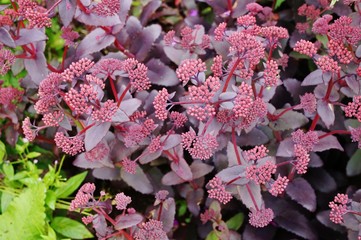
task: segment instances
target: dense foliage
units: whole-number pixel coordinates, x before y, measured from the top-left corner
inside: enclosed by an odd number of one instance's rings
[[[263,0],[197,0],[171,1],[149,0],[140,1],[120,0],[28,0],[10,1],[2,0],[0,7],[0,124],[1,128],[0,157],[0,239],[59,239],[65,237],[73,239],[93,238],[104,239],[244,239],[248,240],[283,239],[361,239],[361,187],[360,182],[361,164],[361,3],[357,0]]]

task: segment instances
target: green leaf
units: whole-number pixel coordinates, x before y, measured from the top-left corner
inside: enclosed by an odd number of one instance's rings
[[[6,192],[2,192],[1,197],[1,212],[4,213],[11,202],[13,199],[14,197],[15,196]]]
[[[207,235],[206,240],[219,240],[218,236],[217,235],[214,231],[212,231]]]
[[[281,4],[286,0],[276,0],[275,7],[274,8],[275,10],[281,6]]]
[[[14,176],[14,169],[12,164],[4,164],[3,167],[3,171],[7,178],[11,180]]]
[[[244,220],[244,215],[243,213],[239,213],[235,215],[226,222],[227,225],[230,230],[233,230],[237,231],[242,225]]]
[[[0,143],[0,163],[2,163],[6,154],[6,149],[4,144],[1,140]]]
[[[30,153],[26,155],[27,158],[32,159],[40,156],[42,154],[38,152],[30,152]]]
[[[6,210],[0,217],[0,239],[10,239],[14,240],[33,239],[41,239],[41,235],[45,233],[45,206],[44,208],[45,190],[44,186],[40,181],[38,184],[31,187],[27,189],[17,197],[11,202]]]
[[[347,164],[346,169],[347,176],[355,176],[361,173],[361,151],[359,148],[352,156],[350,160],[349,160]]]
[[[45,202],[48,207],[53,210],[55,210],[55,206],[57,198],[55,192],[51,190],[48,190],[46,193],[46,195]]]
[[[84,180],[88,172],[86,170],[85,172],[78,174],[70,178],[65,184],[65,185],[59,188],[55,191],[57,198],[63,198],[67,197],[71,194],[77,189],[78,189]]]
[[[331,9],[336,3],[337,2],[339,1],[337,0],[332,0],[330,4]]]
[[[51,226],[55,231],[64,236],[73,239],[77,239],[92,238],[93,236],[89,230],[81,223],[71,219],[64,217],[55,217],[51,223]]]
[[[325,35],[316,35],[316,39],[320,42],[321,42],[324,47],[327,48],[328,42],[328,37]]]
[[[41,236],[43,240],[57,240],[56,234],[54,230],[54,229],[49,226],[47,228],[48,232],[47,235],[43,235]]]
[[[310,59],[310,57],[304,54],[299,53],[294,51],[292,51],[289,55],[289,56],[294,58],[298,60],[301,59]]]

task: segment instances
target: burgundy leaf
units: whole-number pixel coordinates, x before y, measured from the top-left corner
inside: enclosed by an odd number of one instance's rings
[[[19,37],[16,41],[15,39],[16,46],[20,46],[40,41],[44,41],[47,40],[47,37],[43,31],[39,29],[26,29],[22,28],[24,29],[20,29]]]
[[[185,182],[185,180],[184,180],[178,176],[175,172],[171,171],[172,172],[169,172],[163,176],[162,181],[163,184],[169,186],[175,185]]]
[[[249,181],[245,176],[246,166],[240,165],[236,165],[234,166],[229,167],[225,169],[224,169],[217,174],[216,174],[222,181],[227,183],[232,181],[232,184],[239,185],[244,185],[248,183]],[[238,178],[240,179],[236,180],[234,180]]]
[[[118,15],[108,16],[100,16],[96,14],[92,13],[85,13],[78,8],[77,8],[75,13],[74,18],[80,22],[81,22],[87,25],[98,26],[113,26],[121,23],[120,19]]]
[[[307,178],[312,185],[313,185],[315,189],[321,192],[328,193],[329,193],[336,190],[337,188],[337,184],[333,177],[325,170],[323,168],[320,168],[316,169],[309,169],[307,174]]]
[[[279,119],[269,124],[272,129],[276,131],[281,131],[299,128],[300,127],[304,125],[309,121],[307,117],[306,117],[301,113],[294,111],[289,111],[285,113],[279,118]],[[282,110],[282,109],[278,109],[274,114],[279,114]]]
[[[92,53],[97,52],[107,47],[113,43],[115,39],[115,37],[106,33],[103,29],[99,28],[96,28],[91,32],[81,41],[76,50],[76,57],[80,59],[81,58],[86,56]]]
[[[87,129],[85,133],[85,137],[84,141],[85,143],[85,147],[86,151],[89,151],[95,147],[104,137],[107,133],[111,125],[111,123],[109,122],[106,122],[102,123],[97,124],[96,122],[94,126]],[[89,125],[94,123],[95,122],[89,122]]]
[[[198,189],[190,191],[187,192],[186,201],[187,199],[187,206],[190,212],[196,216],[198,216],[200,211],[200,204],[199,204],[202,200],[204,196],[204,190],[200,188],[198,188]]]
[[[325,210],[327,211],[322,211],[317,214],[316,216],[317,220],[327,227],[340,232],[344,230],[342,226],[338,224],[333,223],[330,219],[330,210]]]
[[[331,128],[329,127],[334,124],[335,119],[334,106],[330,103],[325,102],[327,101],[322,100],[318,100],[317,105],[317,112],[327,127],[327,128]]]
[[[8,31],[8,30],[3,27],[0,27],[0,42],[10,47],[15,48],[16,46],[15,42]]]
[[[300,204],[305,208],[312,212],[315,211],[316,207],[316,196],[314,190],[310,184],[303,178],[300,177],[295,179],[289,183],[286,189],[286,193],[294,200]]]
[[[116,168],[110,168],[104,167],[102,168],[98,168],[94,169],[92,173],[95,178],[106,180],[120,180],[120,169]]]
[[[190,166],[191,171],[193,175],[193,179],[197,179],[204,176],[209,173],[214,169],[214,167],[204,163],[202,161],[198,160],[195,160]]]
[[[299,236],[309,240],[316,240],[317,238],[316,234],[312,228],[311,228],[309,220],[308,220],[300,213],[296,211],[291,209],[287,209],[287,210],[280,212],[282,213],[273,220],[278,224],[278,225],[286,230],[291,232]]]
[[[64,27],[66,27],[70,24],[73,19],[75,13],[76,7],[76,0],[63,0],[65,1],[61,1],[59,5],[59,12],[60,18],[62,22]]]
[[[344,151],[343,147],[340,144],[338,140],[335,136],[331,135],[330,135],[320,139],[318,143],[314,145],[313,150],[315,152],[320,152],[331,149],[337,149],[341,151]],[[318,135],[320,136],[326,133],[322,131],[317,131]]]
[[[152,58],[151,60],[147,62],[146,66],[148,67],[148,76],[152,84],[169,87],[170,86],[174,86],[178,84],[180,82],[175,73],[175,71],[158,59]]]
[[[309,74],[303,81],[301,85],[302,86],[306,86],[317,85],[322,83],[327,82],[329,81],[329,77],[324,75],[322,71],[323,70],[317,69]]]
[[[153,192],[153,187],[150,182],[149,180],[143,171],[139,166],[137,166],[135,175],[127,172],[122,169],[121,170],[120,174],[122,179],[123,180],[130,186],[135,189],[135,190],[144,194],[149,194]]]
[[[183,157],[182,157],[178,159],[178,162],[172,161],[171,164],[171,168],[178,176],[186,181],[192,180],[193,176],[190,168],[188,164],[184,159]]]
[[[132,99],[127,99],[122,101],[120,105],[120,109],[125,112],[126,115],[131,116],[139,107],[142,103],[139,99],[135,98],[130,98]]]
[[[292,140],[292,138],[288,137],[290,138],[286,138],[280,142],[280,143],[277,150],[276,156],[283,157],[290,157],[294,156],[294,144]]]
[[[161,6],[162,2],[159,0],[153,0],[149,2],[148,3],[143,9],[141,14],[139,18],[142,25],[145,26],[146,24],[150,19],[157,9]]]
[[[242,155],[242,151],[241,148],[236,145],[236,146],[230,141],[229,140],[227,147],[227,154],[228,162],[229,162],[228,166],[232,166],[237,165],[239,164],[237,158],[238,160],[237,155],[240,159],[240,161],[242,165],[248,165],[248,161],[247,163],[245,159],[244,159]]]
[[[187,51],[180,49],[176,49],[173,47],[169,46],[165,46],[164,49],[164,51],[167,57],[173,62],[177,65],[180,65],[181,62],[186,59],[192,59],[196,57],[196,55],[194,54],[192,54]]]
[[[116,225],[115,223],[114,227],[116,230],[120,230],[132,227],[138,224],[143,221],[143,217],[141,214],[137,213],[134,213],[132,214],[118,215],[115,220],[116,220]]]
[[[163,222],[163,229],[165,232],[169,232],[172,228],[174,224],[175,215],[176,207],[175,202],[173,198],[169,198],[165,200],[164,200],[162,204],[158,205],[158,206],[156,209],[155,213],[157,217],[158,218]],[[159,214],[161,213],[160,218],[159,218]],[[160,208],[162,208],[162,211],[160,211]]]
[[[248,184],[244,185],[238,185],[237,188],[240,198],[243,203],[248,209],[253,208],[254,208],[254,203],[251,197],[251,193],[253,196],[253,198],[258,206],[262,206],[263,202],[260,185],[254,182],[255,181],[250,181]]]
[[[37,52],[36,54],[36,58],[34,59],[24,59],[24,65],[27,71],[30,76],[32,81],[37,85],[39,85],[42,80],[45,79],[48,73],[46,62],[46,59],[43,53],[41,52]]]

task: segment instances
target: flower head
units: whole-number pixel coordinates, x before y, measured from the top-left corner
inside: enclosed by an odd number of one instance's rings
[[[347,213],[347,209],[348,197],[347,195],[338,193],[335,197],[334,200],[329,203],[329,207],[331,208],[330,216],[330,220],[335,223],[338,224],[342,223],[343,221],[343,215]]]
[[[163,120],[163,121],[167,119],[168,112],[166,108],[168,99],[169,99],[169,94],[166,88],[163,88],[154,99],[153,104],[153,105],[155,109],[155,116],[161,120]]]
[[[286,176],[282,177],[279,175],[278,177],[271,186],[271,189],[270,187],[269,191],[273,196],[277,196],[283,193],[287,186],[289,182],[289,180]]]
[[[251,211],[249,214],[249,223],[253,226],[257,228],[261,228],[266,226],[273,220],[274,216],[272,209],[268,208],[262,208],[264,209],[257,210],[251,209]]]
[[[115,196],[116,208],[119,210],[125,210],[128,204],[130,204],[132,200],[131,201],[131,197],[127,196],[122,192],[123,193],[119,193]]]
[[[150,219],[149,221],[140,225],[140,229],[135,233],[135,236],[134,236],[136,240],[164,240],[168,239],[168,238],[165,231],[163,229],[163,224],[161,221],[153,220],[155,219]]]
[[[210,180],[208,184],[211,189],[210,189],[207,191],[209,195],[208,197],[211,198],[216,199],[220,202],[224,204],[228,203],[232,198],[232,195],[228,192],[225,190],[225,186],[222,182],[222,180],[218,177],[214,177],[214,178]]]

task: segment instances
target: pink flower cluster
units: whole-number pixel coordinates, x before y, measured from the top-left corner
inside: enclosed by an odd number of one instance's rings
[[[2,46],[0,44],[0,75],[4,75],[9,71],[11,67],[14,63],[16,59],[14,55],[10,50],[6,49]]]
[[[341,70],[341,68],[336,61],[331,58],[328,56],[322,56],[318,58],[316,62],[315,62],[318,67],[324,72],[330,72],[336,74]]]
[[[257,228],[261,228],[266,226],[273,220],[274,216],[272,209],[268,208],[262,208],[264,209],[254,210],[256,209],[251,209],[251,211],[249,214],[249,223],[253,226]]]
[[[198,159],[205,160],[210,158],[214,153],[218,146],[218,143],[216,137],[210,134],[200,135],[202,136],[196,136],[195,132],[191,130],[185,133],[182,133],[182,145],[184,149],[188,150],[188,151],[194,159]]]
[[[128,204],[130,204],[132,200],[131,201],[131,197],[127,196],[122,192],[123,193],[119,193],[115,196],[116,208],[119,210],[124,210],[126,209]]]
[[[83,151],[84,151],[84,144],[83,137],[81,136],[68,137],[64,135],[65,134],[61,132],[57,132],[55,135],[54,140],[57,147],[62,149],[62,151],[73,156]]]
[[[188,81],[192,79],[197,79],[197,77],[200,72],[204,72],[206,70],[206,66],[204,62],[203,63],[201,59],[185,59],[187,60],[183,60],[179,66],[176,71],[177,76],[183,83],[183,85],[187,84]]]
[[[168,238],[165,231],[163,229],[163,223],[160,221],[152,219],[149,220],[149,221],[140,225],[140,229],[136,232],[134,236],[136,240],[164,240],[168,239]]]
[[[265,184],[270,181],[270,180],[272,176],[276,171],[277,167],[276,166],[273,162],[269,161],[266,161],[265,163],[259,166],[255,165],[248,166],[246,170],[246,178],[250,180],[252,180],[259,184]]]
[[[330,220],[335,223],[338,224],[343,222],[343,215],[347,213],[347,204],[349,200],[347,195],[338,193],[335,197],[334,200],[329,203],[329,207],[331,208],[330,216]]]
[[[265,85],[271,87],[276,87],[280,77],[279,74],[278,65],[276,61],[274,60],[269,60],[271,61],[267,61],[264,71],[264,75],[263,76],[265,81]]]
[[[163,120],[163,121],[167,119],[168,113],[167,108],[166,110],[167,104],[167,102],[169,98],[169,94],[166,88],[163,88],[154,99],[153,104],[155,111],[155,115],[158,119]]]
[[[99,142],[94,148],[89,151],[88,150],[85,154],[85,159],[91,162],[97,161],[101,161],[102,160],[109,154],[110,150],[108,146],[103,142]]]
[[[84,73],[90,69],[94,64],[94,62],[86,58],[83,58],[76,62],[72,62],[68,68],[61,74],[63,78],[66,81],[71,82],[73,81],[75,77],[79,77]]]
[[[257,40],[255,36],[241,32],[236,31],[238,32],[233,32],[227,39],[231,46],[230,45],[229,51],[235,56],[243,57],[248,59],[251,66],[257,65],[262,57],[264,57],[264,49],[260,41]]]
[[[93,200],[94,200],[93,194],[95,190],[95,185],[92,183],[85,183],[79,190],[76,195],[74,199],[71,202],[69,210],[72,211],[74,211],[80,208],[80,209],[88,207],[88,203]]]
[[[308,152],[303,145],[297,144],[295,145],[294,146],[294,151],[296,158],[295,162],[294,164],[298,174],[304,174],[307,172],[308,166],[310,160],[310,156]]]
[[[305,133],[300,129],[297,130],[291,134],[293,142],[296,144],[301,145],[307,152],[312,151],[313,148],[315,144],[316,144],[320,141],[319,140],[317,132],[311,131],[307,131],[309,132]]]
[[[310,114],[315,112],[317,107],[317,100],[314,94],[312,93],[306,93],[302,96],[300,96],[300,108],[304,109],[304,111],[310,113]]]
[[[277,196],[282,194],[286,188],[289,182],[289,180],[285,175],[284,177],[278,176],[278,178],[274,181],[269,190],[269,191],[273,196]]]
[[[353,98],[353,102],[349,102],[347,106],[344,109],[346,118],[347,117],[356,117],[359,122],[361,122],[361,96],[356,96]]]
[[[100,16],[113,16],[117,14],[120,10],[120,1],[116,0],[101,0],[92,10],[92,12]]]
[[[232,198],[232,195],[228,192],[226,191],[225,186],[222,182],[222,181],[219,177],[215,177],[209,181],[208,184],[209,185],[211,189],[210,189],[207,191],[209,195],[208,197],[211,198],[216,199],[220,202],[224,204],[228,203]]]
[[[248,161],[256,161],[267,156],[269,151],[264,145],[258,145],[260,146],[255,146],[255,147],[249,150],[243,152],[245,157]]]
[[[148,69],[144,64],[137,61],[137,60],[133,58],[129,58],[125,60],[124,59],[123,66],[124,71],[128,73],[128,76],[130,80],[131,86],[138,92],[150,89],[151,83],[147,75]]]
[[[107,101],[103,103],[101,107],[99,109],[93,110],[91,115],[93,120],[95,121],[104,122],[111,122],[113,117],[117,111],[118,108],[117,103],[116,103],[112,100],[107,100]]]
[[[298,41],[297,41],[293,49],[293,50],[302,54],[304,54],[310,57],[312,57],[317,53],[317,49],[315,45],[311,42],[303,39]]]

